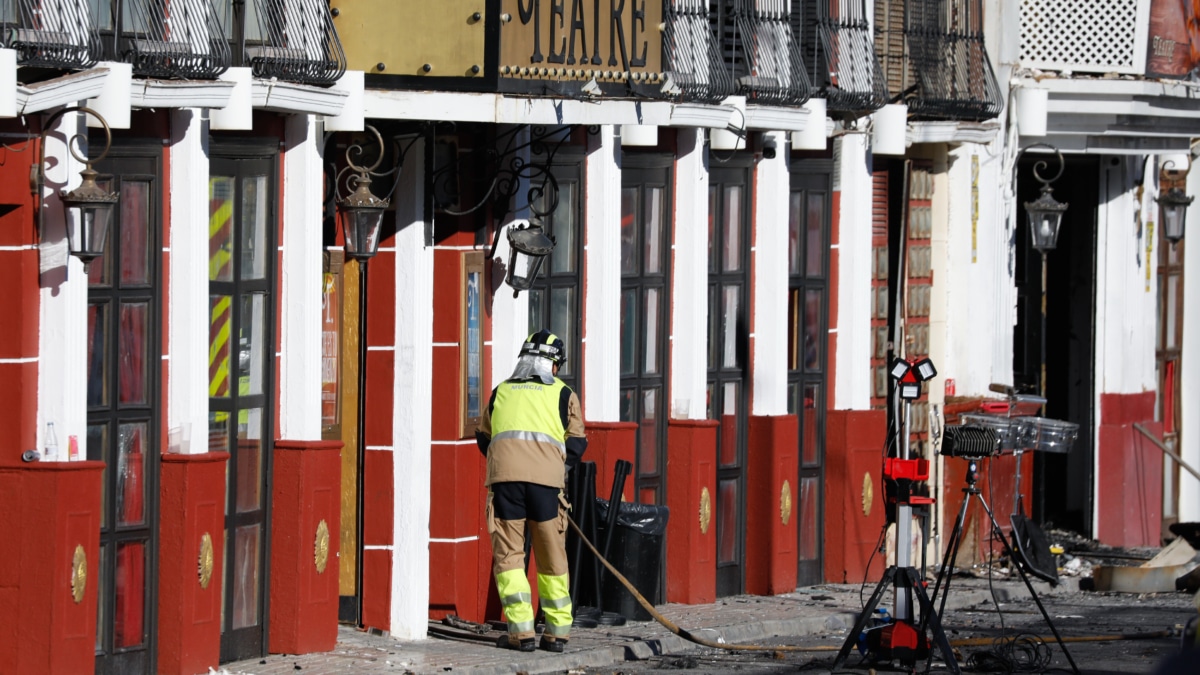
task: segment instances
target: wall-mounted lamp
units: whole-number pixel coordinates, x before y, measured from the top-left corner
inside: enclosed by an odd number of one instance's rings
[[[1159,182],[1160,194],[1156,199],[1160,209],[1160,219],[1164,234],[1173,246],[1183,239],[1186,220],[1187,209],[1195,198],[1187,195],[1185,190],[1187,169],[1173,169],[1174,162],[1168,159],[1161,168]]]
[[[349,170],[356,172],[347,177],[347,185],[354,187],[354,191],[338,203],[344,215],[344,248],[347,255],[362,263],[377,254],[383,215],[390,203],[389,199],[376,197],[370,190],[371,181],[370,176],[382,161],[384,154],[382,137],[372,125],[365,126],[374,135],[380,149],[379,156],[373,164],[367,167],[356,164],[351,155],[362,155],[363,147],[358,144],[351,145],[346,152],[346,162]]]
[[[509,226],[507,236],[510,246],[510,255],[506,279],[506,283],[514,289],[514,298],[522,290],[528,290],[532,287],[543,261],[552,251],[556,243],[553,237],[545,235],[541,225],[525,221],[517,221]]]
[[[93,163],[101,161],[106,155],[111,145],[111,132],[107,122],[101,114],[87,107],[75,106],[57,111],[46,120],[40,138],[40,151],[38,164],[31,168],[31,188],[36,199],[39,222],[44,224],[42,197],[45,180],[45,156],[46,136],[60,118],[67,113],[79,111],[92,116],[99,121],[105,131],[105,148],[96,159],[91,160],[78,154],[72,144],[82,136],[77,134],[70,137],[66,144],[68,151],[78,161],[86,165],[80,173],[83,180],[79,187],[70,191],[60,190],[60,198],[66,209],[79,209],[79,216],[73,225],[68,218],[65,226],[69,253],[83,261],[85,273],[89,270],[92,261],[103,254],[109,225],[113,210],[119,199],[119,192],[107,192],[96,183],[97,172],[92,168]]]
[[[1058,172],[1052,178],[1044,178],[1041,173],[1047,166],[1046,161],[1038,161],[1034,166],[1032,172],[1035,178],[1042,183],[1041,194],[1035,201],[1023,203],[1027,213],[1033,247],[1043,255],[1055,248],[1063,215],[1068,207],[1068,203],[1061,203],[1053,198],[1051,184],[1061,176],[1065,169],[1065,161],[1061,153],[1057,149],[1047,144],[1036,144],[1028,147],[1048,147],[1055,153],[1059,166]]]

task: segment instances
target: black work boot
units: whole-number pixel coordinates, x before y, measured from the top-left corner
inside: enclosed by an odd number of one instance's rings
[[[543,635],[540,642],[540,649],[550,652],[558,653],[562,653],[565,647],[566,641],[564,640],[553,639]]]
[[[524,638],[518,642],[511,641],[508,635],[501,635],[497,642],[497,646],[501,648],[511,649],[523,652],[533,652],[536,648],[536,640],[533,638]]]

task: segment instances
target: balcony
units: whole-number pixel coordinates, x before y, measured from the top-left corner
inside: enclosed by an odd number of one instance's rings
[[[331,16],[328,3],[323,0],[232,0],[234,7],[234,17],[242,19],[234,29],[242,31],[241,42],[244,46],[244,62],[250,66],[255,77],[268,78],[319,86],[328,86],[336,82],[346,70],[347,60]]]
[[[102,35],[104,59],[132,63],[133,74],[144,77],[171,79],[214,79],[231,66],[231,50],[212,0],[126,0],[97,2],[92,0],[93,18]]]
[[[723,62],[737,84],[737,93],[745,95],[748,104],[799,106],[809,98],[812,87],[800,57],[800,47],[793,32],[788,2],[784,0],[712,0],[710,20],[721,50]]]
[[[0,0],[0,44],[17,52],[19,66],[65,70],[79,70],[91,67],[98,60],[100,41],[88,11],[88,0]]]
[[[711,33],[708,0],[666,0],[664,8],[665,28],[663,39],[663,63],[667,78],[662,91],[668,95],[677,94],[683,100],[699,102],[719,102],[735,92],[735,86],[730,73],[726,70],[719,51]]]
[[[803,6],[803,12],[793,14],[793,25],[797,40],[803,47],[811,69],[813,85],[827,101],[827,109],[832,112],[843,112],[855,117],[872,112],[887,103],[888,94],[882,67],[874,48],[865,0],[807,0]]]
[[[1102,74],[1107,73],[1140,74],[1145,72],[1147,44],[1147,24],[1139,19],[1151,13],[1149,0],[1019,0],[1020,66],[1042,70]],[[1181,10],[1177,23],[1182,30],[1184,24]],[[1185,51],[1189,46],[1185,43],[1178,46]],[[1160,7],[1156,13],[1166,13]]]
[[[890,98],[907,102],[911,114],[929,119],[982,120],[996,117],[1003,108],[1003,99],[984,44],[982,0],[876,0],[876,45],[882,57]]]

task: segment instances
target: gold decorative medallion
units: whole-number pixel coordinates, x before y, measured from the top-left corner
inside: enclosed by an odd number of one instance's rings
[[[874,495],[874,488],[871,474],[868,472],[864,474],[862,490],[862,508],[864,516],[869,516],[873,507]]]
[[[791,489],[789,481],[785,480],[782,486],[780,507],[782,524],[786,526],[789,522],[792,511],[792,500]]]
[[[199,582],[202,589],[207,589],[211,580],[214,566],[214,553],[212,539],[209,533],[205,532],[201,538],[198,559],[198,572]]]
[[[319,574],[324,573],[327,567],[330,539],[330,533],[326,521],[322,518],[317,527],[314,548],[314,557],[316,568]]]
[[[72,564],[71,581],[71,589],[74,602],[78,604],[83,600],[87,582],[87,558],[86,553],[82,545],[77,545],[74,551]]]
[[[708,488],[704,487],[701,492],[699,514],[699,521],[702,534],[706,534],[709,528],[711,521],[711,498]]]

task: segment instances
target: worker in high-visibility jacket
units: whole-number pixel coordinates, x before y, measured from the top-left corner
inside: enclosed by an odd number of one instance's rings
[[[539,598],[546,622],[539,646],[546,651],[563,652],[573,620],[565,545],[568,505],[564,492],[566,471],[578,463],[587,446],[579,398],[556,374],[568,355],[563,341],[545,329],[530,335],[522,346],[513,375],[494,389],[476,435],[478,446],[487,459],[486,482],[487,490],[486,521],[493,552],[493,570],[509,633],[501,638],[498,646],[533,652],[536,637],[531,591],[525,571],[525,536],[527,523],[536,560]]]

